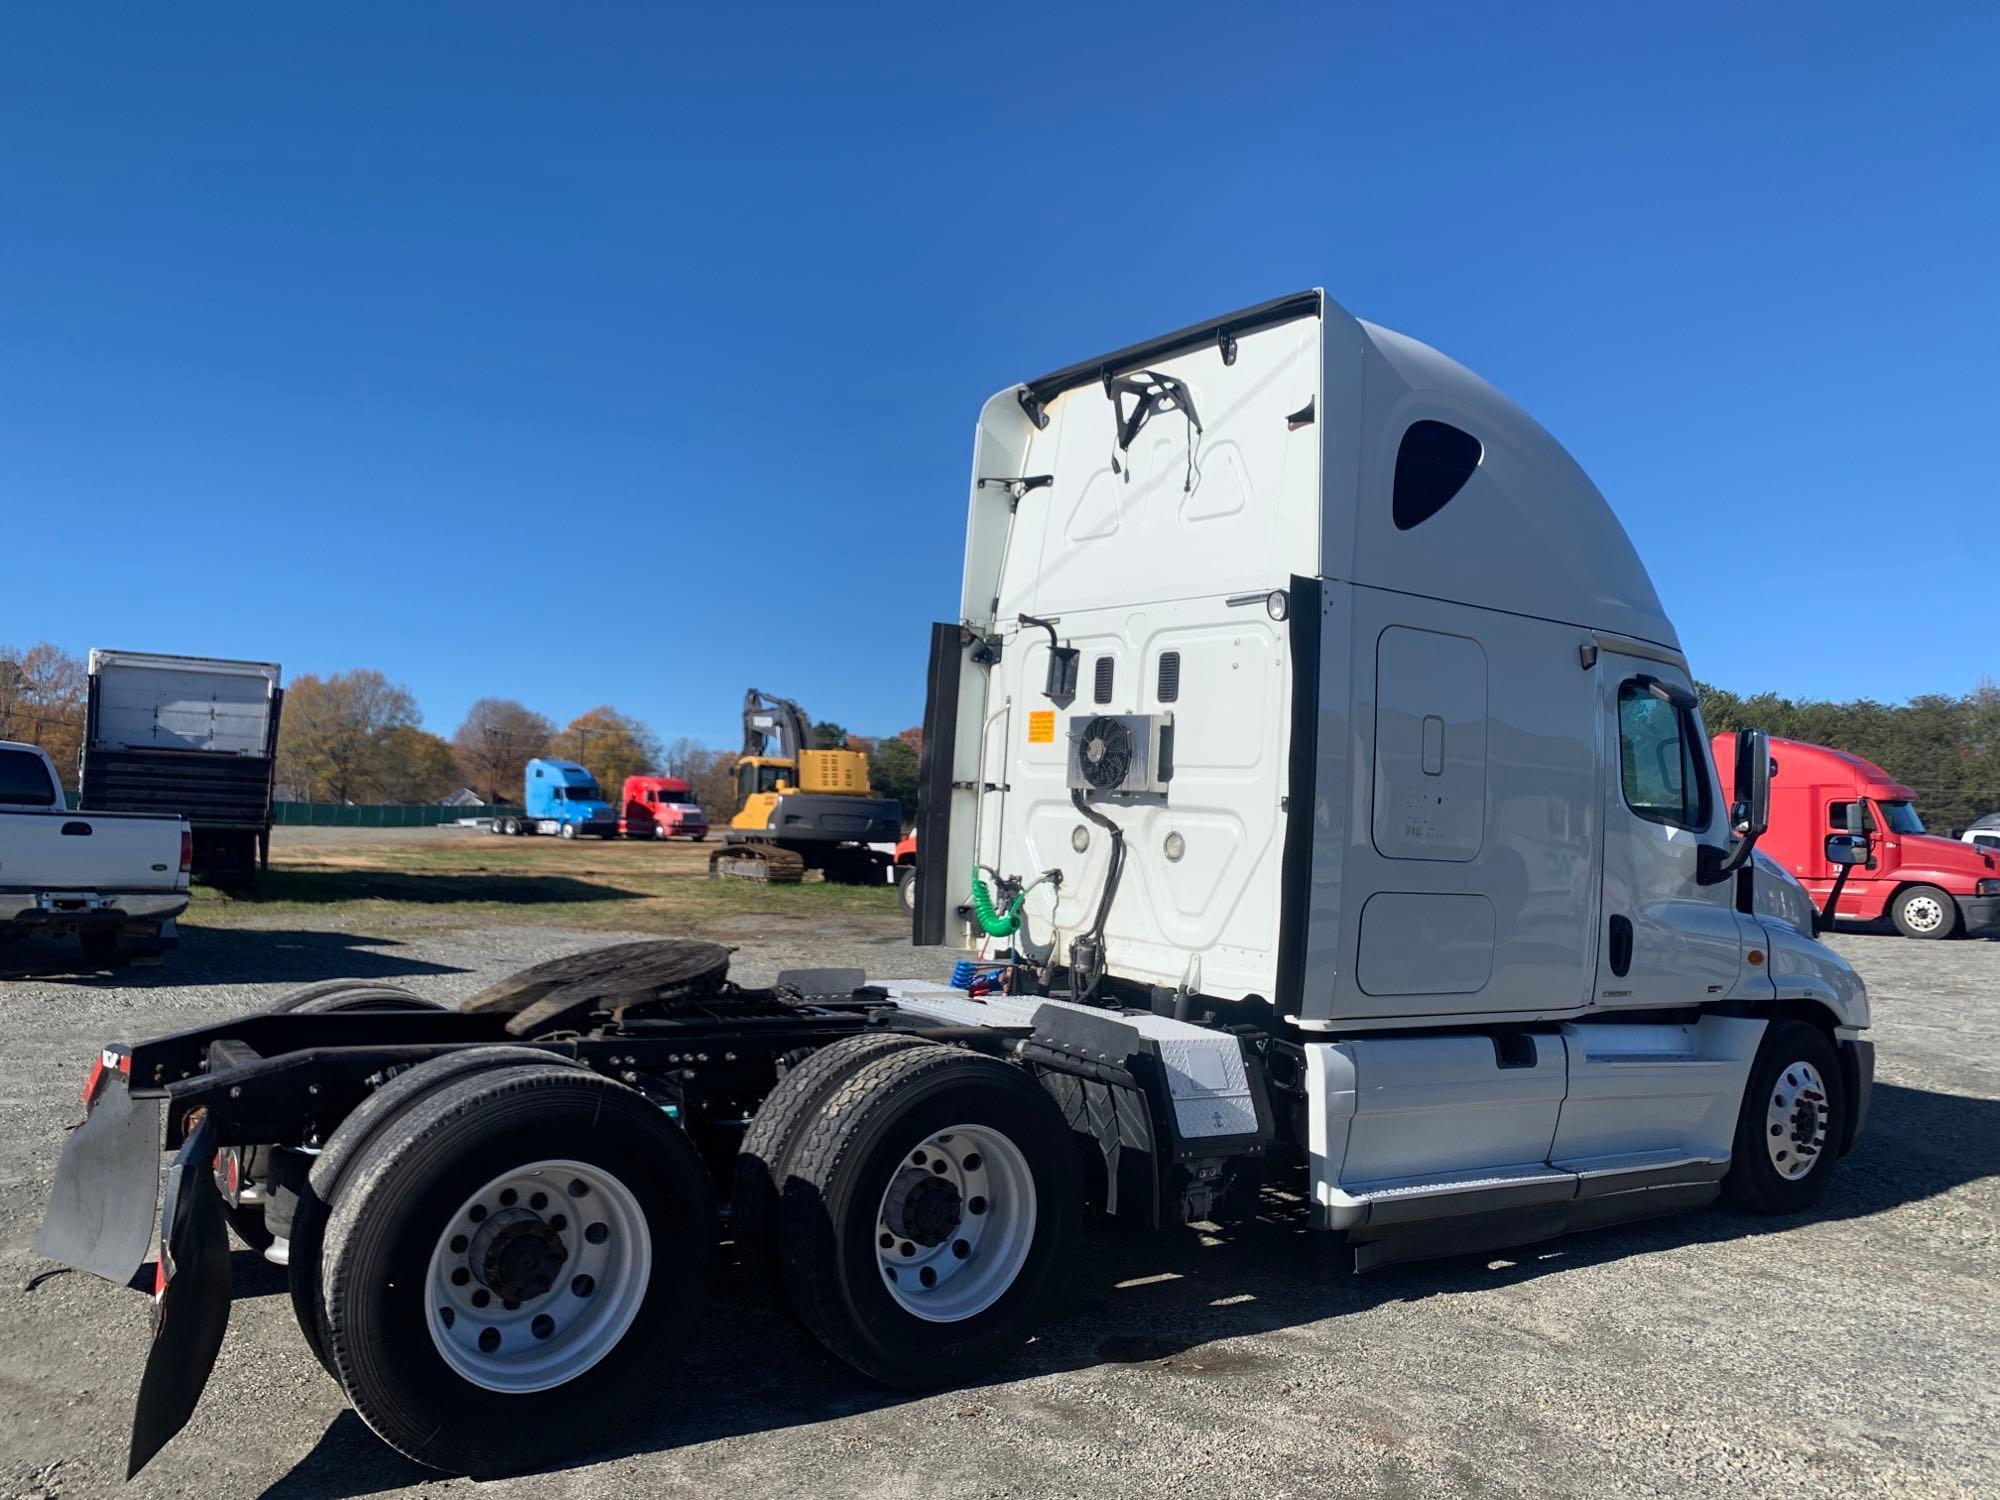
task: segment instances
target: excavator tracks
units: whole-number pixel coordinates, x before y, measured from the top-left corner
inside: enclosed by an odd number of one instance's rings
[[[806,871],[806,861],[797,852],[770,844],[752,843],[724,844],[713,852],[709,860],[709,878],[714,879],[738,879],[764,881],[770,883],[799,883]]]

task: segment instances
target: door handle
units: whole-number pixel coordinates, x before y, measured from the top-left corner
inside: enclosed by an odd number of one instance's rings
[[[86,822],[78,821],[65,822],[60,831],[63,836],[91,836],[93,832],[92,825]]]
[[[1631,921],[1623,915],[1615,915],[1610,918],[1609,931],[1609,962],[1614,975],[1623,978],[1629,973],[1633,955],[1634,933]]]

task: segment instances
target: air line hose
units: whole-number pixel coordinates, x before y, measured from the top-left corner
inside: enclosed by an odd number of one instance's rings
[[[1027,891],[1018,894],[1005,913],[996,913],[983,879],[980,867],[975,866],[972,872],[971,900],[976,918],[986,935],[997,937],[1011,937],[1021,925],[1021,914]]]

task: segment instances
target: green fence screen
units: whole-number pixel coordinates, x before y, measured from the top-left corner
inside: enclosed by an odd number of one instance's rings
[[[487,805],[380,805],[328,804],[277,801],[272,804],[273,824],[279,826],[326,826],[382,828],[435,826],[465,819],[489,817],[496,811],[520,813],[519,807],[500,808]]]

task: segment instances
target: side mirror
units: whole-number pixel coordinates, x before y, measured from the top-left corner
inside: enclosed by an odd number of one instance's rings
[[[1737,834],[1754,841],[1768,831],[1772,763],[1768,733],[1761,730],[1740,730],[1736,736],[1736,759],[1734,782],[1736,803],[1732,810],[1732,823]]]
[[[1865,835],[1838,833],[1828,835],[1825,842],[1825,854],[1829,863],[1837,866],[1848,867],[1865,865],[1871,858],[1870,842]]]

